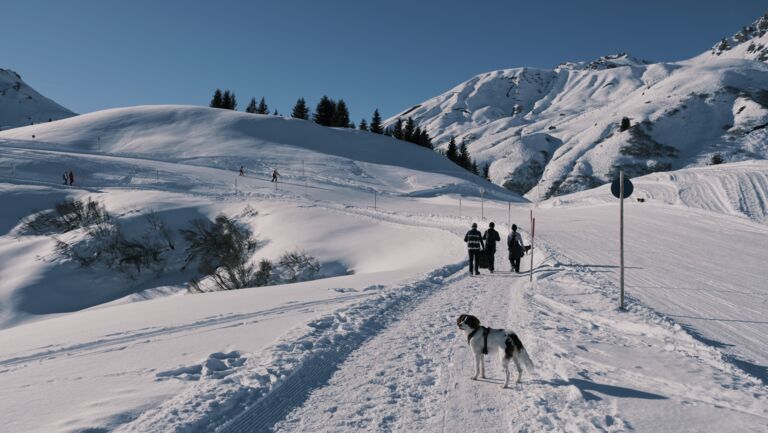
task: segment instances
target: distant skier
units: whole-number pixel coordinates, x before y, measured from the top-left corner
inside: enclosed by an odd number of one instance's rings
[[[239,172],[239,176],[243,176],[245,175],[244,171],[244,167],[242,166],[241,165]]]
[[[471,230],[466,233],[464,240],[467,245],[469,257],[469,267],[470,275],[473,275],[473,266],[474,268],[474,275],[479,275],[479,271],[478,258],[479,254],[482,254],[484,247],[482,235],[477,229],[477,223],[472,223]]]
[[[69,183],[69,173],[68,171],[64,171],[62,175],[63,183],[64,185],[68,185]]]
[[[511,270],[520,273],[520,262],[524,254],[523,240],[519,232],[518,233],[516,224],[512,224],[512,231],[507,238],[507,243],[509,251],[509,257],[511,265]]]
[[[485,250],[487,254],[489,263],[489,269],[490,273],[494,273],[494,265],[496,249],[496,242],[499,242],[501,240],[498,232],[494,229],[495,223],[493,222],[489,222],[489,229],[485,231],[483,235],[483,239],[485,242]]]
[[[69,184],[70,186],[74,185],[74,175],[73,171],[70,170],[68,176]]]
[[[273,182],[277,183],[278,179],[278,178],[280,175],[276,168],[275,170],[274,168],[272,175],[272,179],[271,182]]]

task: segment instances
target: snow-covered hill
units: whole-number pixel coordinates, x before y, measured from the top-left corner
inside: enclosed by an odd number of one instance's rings
[[[74,113],[40,94],[23,81],[20,75],[12,70],[0,69],[0,130],[36,123],[47,122],[75,116]]]
[[[485,431],[684,432],[763,431],[768,414],[765,249],[768,227],[758,222],[766,207],[766,166],[753,161],[635,178],[636,194],[650,200],[626,203],[627,311],[617,311],[616,204],[604,188],[556,198],[535,208],[515,194],[475,177],[427,149],[372,133],[325,128],[305,121],[198,107],[162,106],[111,110],[0,133],[0,379],[0,416],[5,430],[16,432],[278,432]],[[55,239],[23,230],[19,220],[66,198],[90,198],[103,204],[133,240],[150,216],[175,234],[176,251],[164,269],[127,276],[99,263],[85,269],[57,253]],[[185,246],[177,231],[194,218],[212,219],[220,213],[238,219],[262,241],[251,260],[276,259],[285,251],[300,249],[321,261],[321,280],[192,295],[183,290],[193,271],[180,269]],[[454,328],[457,314],[476,313],[486,325],[514,329],[537,364],[514,389],[500,390],[498,362],[488,362],[488,380],[470,381],[471,359],[464,336]],[[496,253],[497,273],[468,277],[463,236],[472,221],[484,229],[491,220],[504,237],[516,222],[528,240],[530,211],[536,218],[536,247],[522,267],[533,266],[532,278],[511,273],[503,244]],[[82,229],[56,235],[62,242],[80,239]],[[75,171],[74,186],[59,181],[64,170]],[[276,167],[283,177],[271,184],[269,175]]]
[[[670,205],[703,210],[747,218],[762,224],[768,223],[768,160],[755,160],[704,167],[697,167],[662,173],[654,173],[633,179],[634,191],[629,200],[642,200],[649,205]],[[610,185],[605,185],[600,187],[547,200],[541,206],[584,206],[615,202],[615,198],[610,194]]]
[[[751,26],[747,36],[734,36],[743,42],[727,50],[713,50],[683,62],[654,63],[623,54],[603,57],[591,62],[567,62],[552,69],[518,68],[495,71],[478,75],[443,94],[403,111],[386,122],[391,125],[397,118],[411,117],[434,137],[437,144],[444,149],[451,137],[467,142],[471,154],[480,165],[489,163],[492,181],[535,200],[595,187],[610,181],[621,167],[631,177],[657,172],[707,164],[716,153],[728,161],[768,158],[768,140],[768,66],[756,52],[762,47],[767,19],[763,17]]]

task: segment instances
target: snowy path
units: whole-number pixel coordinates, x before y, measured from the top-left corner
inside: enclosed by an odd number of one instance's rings
[[[611,307],[610,285],[585,268],[568,268],[551,259],[537,268],[537,289],[532,289],[526,278],[504,272],[469,279],[462,270],[440,290],[405,314],[401,319],[356,350],[325,385],[314,391],[307,400],[274,428],[278,432],[411,431],[440,432],[575,431],[584,432],[641,431],[728,431],[732,425],[741,425],[745,431],[763,431],[768,420],[767,389],[720,360],[717,352],[691,338],[679,327],[665,321],[641,306],[622,314]],[[471,382],[472,361],[463,336],[455,327],[455,318],[466,311],[477,315],[489,325],[514,329],[526,345],[538,367],[532,378],[526,371],[523,383],[513,389],[501,390],[501,368],[494,357],[488,366],[488,380]],[[246,429],[225,431],[272,431],[267,424]],[[692,384],[683,379],[693,374],[701,380]],[[690,426],[684,421],[695,418],[700,422]],[[594,307],[606,309],[595,315]]]

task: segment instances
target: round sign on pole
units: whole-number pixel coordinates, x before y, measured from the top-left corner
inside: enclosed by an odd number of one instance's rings
[[[624,198],[628,197],[632,194],[633,190],[633,185],[631,181],[626,177],[624,177]],[[617,198],[621,198],[620,195],[620,182],[618,178],[612,182],[611,187],[611,191],[613,195]]]

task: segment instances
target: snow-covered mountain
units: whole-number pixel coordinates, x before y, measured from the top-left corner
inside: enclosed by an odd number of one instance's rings
[[[24,82],[19,74],[14,71],[0,68],[0,130],[21,126],[61,119],[76,116],[74,113],[42,95]]]
[[[434,138],[439,148],[444,149],[451,137],[467,142],[469,151],[479,164],[490,164],[490,176],[493,182],[537,200],[595,187],[610,181],[621,167],[631,177],[657,172],[708,164],[716,153],[728,161],[768,158],[768,66],[765,62],[768,17],[764,16],[738,34],[699,56],[681,62],[657,63],[635,58],[627,54],[605,56],[590,62],[567,62],[550,69],[520,67],[480,74],[444,93],[406,110],[387,120],[388,126],[398,118],[411,117]]]

